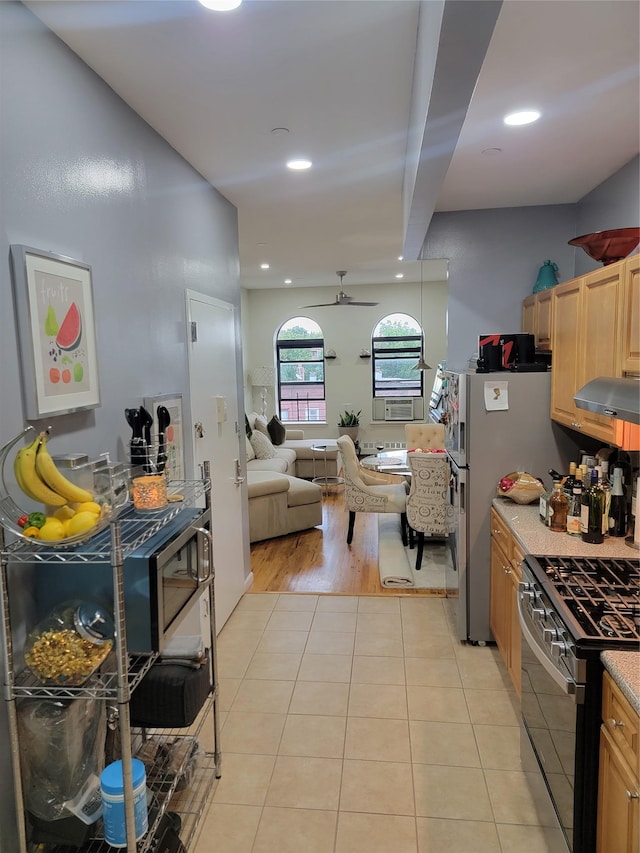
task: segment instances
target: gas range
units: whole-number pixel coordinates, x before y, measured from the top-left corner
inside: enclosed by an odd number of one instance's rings
[[[546,593],[550,603],[564,623],[578,646],[603,648],[640,649],[640,561],[631,559],[579,557],[536,557],[526,556],[526,562],[535,579]]]
[[[521,633],[521,708],[524,730],[536,756],[570,850],[574,853],[592,853],[596,848],[596,824],[598,781],[598,749],[602,710],[602,650],[640,650],[640,563],[633,559],[574,557],[534,557],[527,554],[522,565],[522,579],[518,589],[518,604]]]

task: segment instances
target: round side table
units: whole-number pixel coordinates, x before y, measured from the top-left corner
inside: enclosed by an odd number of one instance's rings
[[[328,444],[314,444],[311,448],[313,463],[313,475],[312,482],[321,486],[325,495],[329,486],[344,484],[344,478],[336,476],[327,476],[327,456]],[[324,463],[324,476],[316,476],[316,461],[321,459]]]

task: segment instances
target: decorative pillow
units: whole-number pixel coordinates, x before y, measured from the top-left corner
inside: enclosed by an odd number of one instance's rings
[[[256,414],[253,429],[260,432],[269,438],[269,434],[267,426],[267,420],[265,416]]]
[[[245,412],[244,418],[245,420],[245,429],[246,437],[250,439],[253,431],[251,427],[247,416]]]
[[[249,438],[250,437],[245,437],[246,449],[246,461],[248,462],[256,458],[256,454]]]
[[[257,459],[270,459],[275,457],[276,453],[272,443],[268,437],[258,430],[254,430],[250,441]]]
[[[284,425],[280,420],[278,416],[274,414],[274,415],[268,423],[267,428],[272,442],[274,446],[282,445],[285,439],[286,433],[286,429]]]

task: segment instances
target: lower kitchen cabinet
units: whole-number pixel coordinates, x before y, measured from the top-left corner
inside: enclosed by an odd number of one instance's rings
[[[603,686],[603,722],[601,727],[599,773],[597,853],[637,853],[640,848],[639,819],[640,814],[639,745],[640,717],[606,671]]]
[[[521,637],[517,604],[518,584],[521,579],[522,550],[496,510],[491,509],[490,606],[490,627],[497,645],[502,655],[518,696],[521,691]]]

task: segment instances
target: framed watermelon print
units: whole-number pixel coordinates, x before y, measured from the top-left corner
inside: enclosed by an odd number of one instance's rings
[[[100,399],[91,266],[64,256],[15,244],[10,246],[14,302],[16,314],[24,413],[27,421],[99,407]]]

